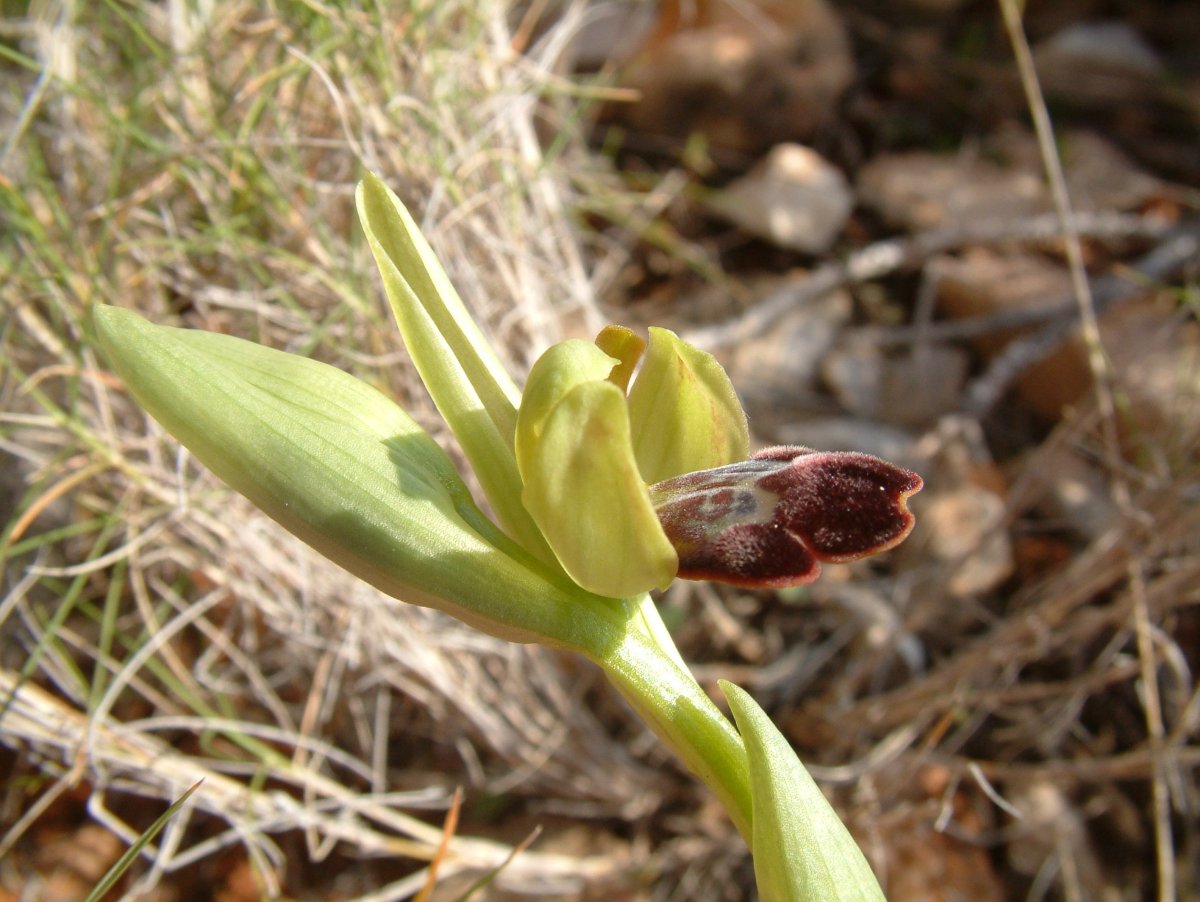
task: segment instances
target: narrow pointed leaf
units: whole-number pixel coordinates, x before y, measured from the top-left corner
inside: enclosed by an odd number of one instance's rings
[[[749,764],[752,801],[752,850],[758,891],[763,902],[859,902],[885,899],[878,883],[859,847],[783,736],[750,695],[732,683],[723,680],[719,683],[728,701],[745,744]]]
[[[749,453],[748,429],[745,414],[725,372],[712,355],[688,345],[672,332],[661,328],[650,328],[649,346],[642,366],[629,393],[629,405],[634,451],[643,477],[649,483],[655,483],[697,470],[706,470],[745,459]]]
[[[135,399],[212,471],[303,540],[346,569],[388,593],[409,602],[442,609],[490,633],[518,641],[558,641],[577,632],[561,585],[552,583],[542,567],[479,512],[448,456],[396,405],[372,387],[328,365],[216,333],[156,326],[127,310],[96,305],[92,318],[102,350]]]
[[[678,559],[658,520],[631,450],[625,394],[606,377],[617,362],[589,343],[575,340],[554,346],[532,367],[518,421],[516,446],[524,488],[523,499],[563,567],[575,582],[594,593],[623,598],[669,584],[675,575]]]
[[[512,448],[520,393],[465,307],[435,255],[404,205],[378,177],[368,173],[359,185],[356,197],[360,219],[381,273],[385,290],[408,350],[436,406],[458,440],[500,521],[527,549],[547,562],[554,559],[520,500],[521,485]]]

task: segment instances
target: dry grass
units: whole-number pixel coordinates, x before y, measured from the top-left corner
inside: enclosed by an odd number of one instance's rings
[[[492,892],[527,897],[738,898],[749,878],[741,840],[588,667],[543,650],[498,642],[437,614],[383,597],[326,563],[208,475],[132,403],[94,354],[83,323],[89,303],[121,303],[161,322],[216,329],[327,360],[385,389],[443,442],[446,436],[401,347],[353,216],[352,188],[364,167],[380,172],[416,210],[461,292],[518,375],[549,342],[599,325],[594,299],[625,260],[626,246],[573,227],[576,209],[626,209],[629,222],[649,221],[662,195],[621,196],[576,128],[595,93],[561,77],[564,44],[585,5],[566,4],[558,25],[529,45],[523,21],[496,2],[381,4],[365,12],[335,4],[139,3],[37,5],[7,26],[0,154],[0,514],[4,580],[0,597],[0,738],[13,773],[0,800],[0,858],[88,816],[128,843],[197,778],[205,781],[138,868],[136,889],[185,896],[189,885],[221,886],[245,869],[247,893],[401,899],[421,889],[456,784],[467,786],[466,810],[437,874],[448,897],[502,862],[538,821],[552,828],[506,866]],[[1200,394],[1196,372],[1183,372],[1167,426],[1146,434],[1116,411],[1081,411],[1006,463],[1007,503],[994,528],[1036,540],[1042,528],[1071,553],[980,597],[951,596],[945,587],[964,562],[935,559],[919,545],[854,584],[830,578],[794,604],[701,586],[680,586],[668,603],[693,615],[680,626],[680,644],[706,677],[728,676],[756,691],[827,782],[896,898],[917,898],[962,870],[1025,879],[1031,898],[1137,898],[1170,869],[1183,896],[1196,890],[1200,697],[1195,675],[1200,593]],[[1049,522],[1064,458],[1087,464],[1098,514],[1086,535]],[[949,433],[979,429],[969,416],[931,431],[915,447],[930,483],[961,464]],[[1129,488],[1123,505],[1106,504],[1115,481]],[[1102,439],[1115,424],[1122,447]]]
[[[132,306],[156,320],[225,331],[327,360],[387,389],[440,438],[442,428],[403,352],[353,216],[352,188],[365,166],[385,175],[419,212],[465,298],[519,371],[566,327],[591,328],[597,321],[582,248],[569,222],[572,184],[590,177],[569,117],[583,97],[554,73],[571,18],[522,56],[515,53],[505,3],[420,4],[367,13],[331,4],[285,4],[268,14],[248,4],[44,7],[16,25],[5,94],[2,431],[6,583],[1,615],[4,740],[32,787],[10,783],[9,812],[86,787],[88,813],[128,841],[154,809],[131,799],[169,800],[203,776],[189,811],[163,838],[143,886],[231,845],[243,847],[264,893],[278,893],[299,834],[309,862],[337,854],[430,860],[441,831],[411,814],[445,809],[457,781],[479,797],[545,799],[544,811],[581,817],[638,818],[656,807],[655,777],[616,742],[582,697],[600,690],[595,675],[542,650],[500,643],[436,614],[383,597],[327,564],[205,473],[133,405],[97,360],[86,336],[84,311],[94,301]],[[523,892],[623,883],[623,856],[530,852],[505,870],[504,886]],[[508,852],[504,844],[460,836],[440,874],[497,866]],[[26,840],[38,812],[8,824],[4,849]],[[404,875],[373,898],[401,898],[424,877]],[[542,139],[557,134],[552,157]]]

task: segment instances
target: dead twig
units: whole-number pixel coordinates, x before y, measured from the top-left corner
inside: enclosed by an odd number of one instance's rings
[[[1105,448],[1113,464],[1121,459],[1112,369],[1102,344],[1098,316],[1084,266],[1082,249],[1050,118],[1022,22],[1022,10],[1018,0],[998,0],[1037,135],[1055,207],[1060,222],[1078,308],[1080,330],[1087,353]],[[1142,673],[1141,691],[1150,747],[1156,758],[1151,784],[1160,900],[1168,902],[1176,897],[1175,853],[1170,815],[1172,775],[1172,766],[1161,753],[1165,734],[1159,689],[1155,647],[1151,638],[1151,624],[1143,559],[1131,552],[1126,565],[1127,584],[1133,603],[1132,615]],[[1122,470],[1114,465],[1109,483],[1112,499],[1131,528],[1136,514],[1130,486]],[[1122,538],[1128,545],[1130,536],[1123,532]]]
[[[1011,241],[1035,242],[1061,237],[1060,221],[1056,213],[1013,221],[985,223],[970,228],[938,229],[911,236],[876,242],[842,260],[826,262],[809,273],[789,277],[774,291],[748,309],[724,321],[688,330],[682,334],[686,341],[710,351],[733,346],[765,334],[775,323],[798,306],[814,302],[843,287],[881,278],[902,269],[921,265],[933,256],[966,246],[994,244]],[[1160,219],[1112,212],[1073,213],[1077,234],[1095,238],[1159,237],[1170,227]]]

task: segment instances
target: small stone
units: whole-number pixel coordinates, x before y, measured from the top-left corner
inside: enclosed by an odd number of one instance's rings
[[[1141,35],[1122,21],[1076,22],[1053,34],[1035,48],[1034,57],[1039,79],[1046,94],[1093,104],[1136,101],[1153,96],[1156,81],[1164,72],[1162,61]]]
[[[746,231],[779,246],[815,255],[827,252],[843,229],[853,207],[853,197],[848,183],[841,171],[809,148],[795,144],[779,144],[746,175],[733,182],[709,201],[710,208]]]
[[[651,138],[659,148],[680,147],[693,135],[703,135],[712,148],[738,156],[757,156],[779,142],[808,139],[834,115],[840,97],[853,80],[855,71],[850,43],[841,16],[827,0],[792,0],[786,3],[765,4],[721,3],[686,4],[685,14],[672,16],[670,4],[664,4],[656,26],[624,69],[621,86],[637,92],[641,100],[611,105],[608,116]]]
[[[1115,305],[1100,316],[1100,336],[1128,408],[1121,424],[1147,434],[1160,433],[1178,419],[1181,405],[1195,404],[1200,393],[1200,325],[1180,315],[1172,295],[1150,295]],[[942,257],[930,262],[937,275],[939,313],[952,320],[1041,307],[1071,299],[1071,282],[1065,268],[1032,254],[1000,253],[974,248],[959,257]],[[1047,421],[1057,420],[1067,408],[1086,398],[1093,385],[1086,347],[1076,332],[1046,357],[1031,363],[1015,380],[1014,391],[1025,407]],[[995,357],[1019,332],[1007,328],[975,340],[974,345],[986,360]]]
[[[1000,253],[980,248],[972,248],[959,257],[948,256],[935,259],[930,264],[937,277],[938,311],[951,321],[1039,308],[1070,297],[1071,285],[1069,275],[1063,267],[1033,253]],[[1060,350],[1031,365],[1018,377],[1015,388],[1024,405],[1043,419],[1056,420],[1064,406],[1075,402],[1091,383],[1086,358]],[[973,345],[986,361],[995,358],[1014,337],[1029,330],[997,329],[974,340]]]
[[[839,291],[794,307],[764,334],[739,343],[724,362],[756,429],[760,434],[791,421],[819,404],[819,388],[817,384],[821,362],[852,315],[853,304],[848,292]],[[756,285],[756,294],[768,294],[771,289],[767,282]]]
[[[803,445],[818,450],[829,451],[853,449],[892,461],[898,465],[915,470],[922,470],[928,461],[916,451],[913,435],[898,428],[873,421],[847,417],[821,417],[786,423],[769,433],[771,439],[781,444]],[[761,433],[756,422],[756,434]]]
[[[1024,130],[1013,129],[999,134],[988,146],[989,155],[964,151],[950,156],[922,151],[882,155],[862,168],[856,188],[861,202],[877,211],[890,225],[915,230],[940,228],[968,232],[982,223],[1012,221],[1053,210],[1035,137]],[[1112,143],[1090,132],[1076,131],[1062,134],[1060,144],[1068,188],[1077,211],[1133,210],[1160,194],[1160,182],[1137,168]]]
[[[1022,468],[1029,474],[1027,491],[1042,498],[1037,508],[1052,522],[1069,524],[1074,531],[1093,542],[1113,527],[1119,515],[1109,487],[1109,477],[1088,453],[1072,444],[1064,442],[1057,445],[1046,445],[1036,449],[1030,455],[1030,465]]]

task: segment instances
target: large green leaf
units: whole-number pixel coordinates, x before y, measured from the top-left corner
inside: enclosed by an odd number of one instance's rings
[[[490,633],[518,641],[547,641],[557,645],[576,632],[578,613],[562,594],[580,591],[538,563],[480,513],[448,457],[398,406],[372,387],[328,365],[220,334],[158,326],[127,310],[96,305],[92,317],[101,348],[136,400],[212,471],[303,540],[356,575],[403,600],[442,609]]]

